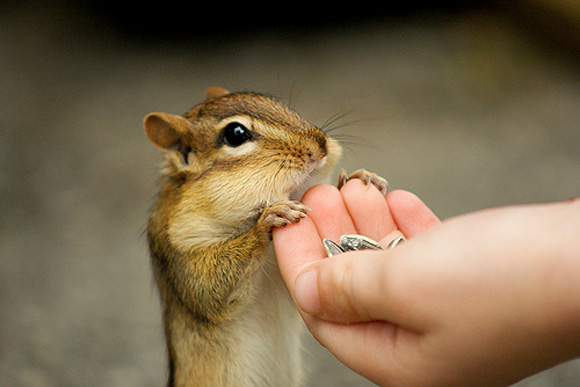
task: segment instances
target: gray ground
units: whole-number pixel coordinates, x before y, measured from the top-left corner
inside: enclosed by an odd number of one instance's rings
[[[159,155],[143,134],[141,119],[150,111],[181,113],[201,100],[205,89],[212,85],[274,93],[288,99],[310,121],[320,125],[335,114],[349,111],[338,134],[352,136],[343,166],[350,170],[364,166],[388,178],[392,189],[409,189],[423,198],[441,218],[492,206],[568,199],[580,195],[580,77],[577,49],[566,36],[557,46],[535,26],[529,30],[510,13],[478,10],[418,18],[393,18],[290,32],[269,31],[210,43],[194,37],[163,45],[124,38],[106,25],[94,26],[89,15],[71,14],[67,7],[23,6],[0,7],[0,347],[0,386],[159,386],[163,383],[165,362],[158,300],[151,278],[147,251],[142,233],[155,190]],[[312,340],[307,343],[308,386],[363,386],[367,383],[343,367]],[[572,362],[521,382],[521,386],[571,386],[580,384],[580,363]]]

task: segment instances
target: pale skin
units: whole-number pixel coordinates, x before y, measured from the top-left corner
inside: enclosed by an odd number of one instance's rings
[[[345,365],[377,384],[388,386],[508,385],[557,364],[580,357],[580,200],[557,203],[513,206],[475,212],[441,222],[419,198],[407,191],[392,191],[385,197],[373,186],[366,186],[355,178],[339,189],[325,185],[315,186],[305,194],[302,202],[313,210],[299,223],[273,230],[273,237],[280,268],[287,286],[307,326],[314,337]],[[408,241],[390,250],[349,252],[327,259],[321,240],[327,238],[337,241],[341,234],[363,234],[386,246],[394,237],[403,234]]]

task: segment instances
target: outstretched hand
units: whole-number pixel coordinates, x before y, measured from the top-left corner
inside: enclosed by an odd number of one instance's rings
[[[579,293],[580,289],[568,289],[580,272],[580,258],[567,258],[575,272],[563,268],[547,259],[555,254],[547,243],[534,247],[534,255],[526,254],[530,235],[539,231],[533,225],[555,224],[570,211],[561,204],[492,210],[464,216],[442,223],[418,197],[406,191],[393,191],[385,197],[375,188],[355,179],[350,181],[339,190],[326,184],[314,187],[303,197],[303,203],[313,209],[302,222],[273,230],[273,237],[281,272],[303,318],[313,336],[343,363],[358,373],[378,384],[410,385],[417,384],[445,385],[469,382],[508,383],[580,354],[578,340],[571,341],[564,333],[578,333],[578,323],[563,322],[562,315],[579,322],[580,314],[577,302],[562,306],[561,294]],[[361,234],[380,242],[384,246],[401,234],[409,241],[390,250],[348,252],[327,259],[321,238],[337,241],[343,234]],[[559,238],[571,238],[567,233],[560,233]]]

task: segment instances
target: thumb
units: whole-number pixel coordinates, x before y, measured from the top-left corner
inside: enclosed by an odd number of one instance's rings
[[[395,290],[399,282],[393,272],[392,265],[398,260],[390,258],[392,251],[374,251],[366,250],[345,253],[314,263],[297,276],[295,283],[295,300],[302,312],[312,315],[324,320],[340,323],[348,323],[381,320],[393,322],[393,313],[400,303],[396,296],[399,292]]]

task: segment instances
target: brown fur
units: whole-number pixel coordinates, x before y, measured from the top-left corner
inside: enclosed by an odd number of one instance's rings
[[[290,200],[291,193],[306,188],[312,174],[328,175],[342,153],[339,145],[276,98],[254,93],[231,93],[221,88],[209,88],[205,100],[182,116],[163,113],[151,113],[144,120],[145,131],[151,140],[165,155],[162,186],[148,224],[147,232],[155,277],[163,303],[165,331],[169,357],[168,385],[205,385],[209,386],[236,385],[291,385],[299,381],[298,351],[299,320],[277,270],[275,258],[267,256],[271,228],[299,221],[307,209],[298,202]],[[252,131],[253,140],[239,147],[228,147],[219,137],[224,126],[233,121],[242,123]]]

